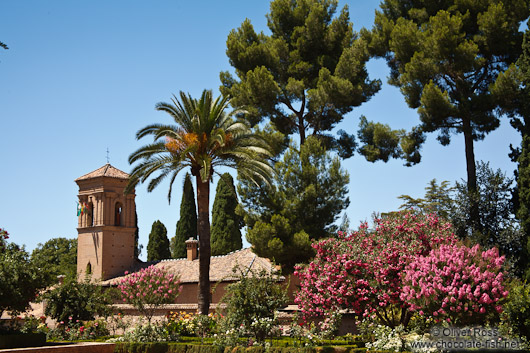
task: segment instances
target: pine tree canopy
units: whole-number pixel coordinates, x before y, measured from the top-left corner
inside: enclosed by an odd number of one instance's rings
[[[337,232],[338,228],[334,223],[339,218],[340,213],[349,206],[348,189],[349,175],[341,166],[340,160],[337,156],[333,157],[325,149],[317,138],[311,137],[298,149],[294,142],[285,153],[282,160],[276,163],[275,168],[277,172],[273,186],[269,188],[258,188],[247,180],[239,177],[238,190],[244,212],[245,222],[248,226],[247,239],[253,246],[253,250],[260,256],[266,257],[280,264],[286,272],[291,271],[296,263],[306,261],[314,255],[311,246],[312,241],[331,236]]]
[[[355,145],[354,137],[341,130],[337,138],[328,134],[352,109],[369,100],[380,88],[380,80],[369,80],[365,65],[369,58],[365,42],[353,30],[346,5],[336,17],[337,0],[273,0],[270,6],[270,12],[267,16],[271,36],[256,32],[247,18],[238,29],[231,30],[227,40],[227,53],[231,65],[235,68],[237,79],[228,72],[222,72],[220,76],[222,83],[221,92],[232,97],[232,103],[247,110],[246,118],[254,125],[266,118],[270,120],[280,132],[288,135],[294,133],[298,134],[302,145],[311,133],[320,137],[326,146],[335,148],[344,157],[352,156]]]
[[[523,0],[500,1],[496,0],[475,1],[401,0],[384,0],[380,6],[381,10],[376,12],[375,24],[371,33],[364,29],[362,37],[368,41],[371,53],[385,58],[391,70],[389,82],[400,88],[409,107],[417,109],[421,123],[418,127],[418,137],[424,132],[438,132],[438,141],[444,145],[449,145],[452,133],[460,133],[464,135],[467,172],[467,187],[470,192],[477,192],[477,182],[474,143],[499,126],[499,117],[490,87],[496,80],[499,73],[507,69],[520,55],[523,35],[519,30],[522,21],[528,17],[529,11],[527,1]],[[473,204],[471,208],[470,223],[475,230],[480,231],[478,204]]]

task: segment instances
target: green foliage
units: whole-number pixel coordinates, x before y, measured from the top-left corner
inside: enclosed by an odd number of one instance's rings
[[[379,123],[370,122],[363,116],[361,116],[359,127],[358,136],[363,145],[357,150],[370,162],[382,161],[386,162],[391,158],[397,159],[398,158],[405,159],[405,165],[410,166],[419,163],[421,158],[419,150],[425,139],[419,128],[413,128],[411,132],[407,133],[404,129],[394,130],[388,125]]]
[[[38,298],[46,301],[45,314],[59,322],[76,322],[76,320],[94,320],[96,315],[106,316],[112,312],[110,307],[111,301],[110,296],[106,294],[101,286],[90,282],[88,278],[86,280],[78,282],[76,278],[69,277],[65,279],[63,283],[48,291]]]
[[[505,267],[514,275],[521,276],[521,262],[526,261],[522,249],[524,240],[520,225],[513,213],[512,202],[512,187],[513,179],[509,178],[500,169],[494,170],[490,168],[489,163],[477,162],[477,187],[478,193],[469,193],[464,182],[456,182],[456,192],[454,198],[454,211],[451,218],[456,234],[462,238],[466,238],[487,248],[496,246],[502,255],[506,256],[507,261]],[[480,231],[473,229],[468,221],[473,201],[478,205],[478,221]]]
[[[400,88],[408,105],[418,110],[421,123],[417,129],[418,137],[424,132],[439,132],[438,139],[442,145],[449,145],[452,133],[463,133],[465,142],[467,173],[467,187],[470,192],[476,192],[477,188],[473,142],[481,139],[499,126],[499,117],[491,88],[498,75],[509,67],[521,53],[522,34],[519,30],[521,22],[528,17],[529,9],[526,0],[500,1],[496,0],[476,1],[440,1],[430,0],[419,2],[412,0],[384,0],[381,4],[381,10],[376,12],[375,24],[372,32],[364,31],[363,36],[370,44],[370,50],[374,55],[384,57],[391,69],[389,82]],[[467,221],[474,231],[481,231],[477,204],[472,200],[470,216]]]
[[[296,263],[307,261],[313,254],[310,242],[333,235],[337,230],[335,223],[341,213],[349,204],[348,191],[349,175],[341,166],[339,158],[331,156],[316,138],[309,137],[299,151],[293,143],[284,155],[283,160],[276,163],[275,168],[277,172],[273,186],[269,188],[257,188],[250,182],[241,177],[238,189],[245,214],[245,222],[248,226],[247,240],[253,245],[253,250],[260,256],[269,258],[282,265],[286,273],[290,272]]]
[[[525,280],[530,281],[530,133],[524,135],[522,141],[521,153],[518,158],[517,185],[516,190],[517,202],[518,200],[516,215],[521,224],[523,234],[522,245],[523,260],[520,264],[520,268],[524,271]]]
[[[278,323],[275,312],[287,304],[287,297],[285,285],[281,284],[279,276],[262,270],[258,272],[243,268],[233,268],[234,274],[238,276],[236,281],[227,287],[226,294],[222,301],[226,304],[225,315],[221,325],[220,332],[237,331],[237,336],[241,336],[252,337],[261,342],[272,333],[272,330]]]
[[[167,230],[161,221],[158,220],[153,223],[151,231],[149,235],[149,240],[147,248],[147,261],[158,261],[171,258],[169,247],[169,241],[167,237]]]
[[[212,213],[211,246],[213,256],[218,255],[224,255],[228,253],[242,248],[242,239],[240,229],[244,224],[241,216],[235,212],[239,204],[232,176],[228,173],[224,173],[220,178],[217,185],[215,199],[213,204]]]
[[[171,239],[170,246],[173,258],[186,258],[186,246],[185,241],[192,237],[193,239],[197,239],[197,215],[194,192],[190,175],[187,172],[184,181],[183,192],[180,210],[180,217],[177,223],[175,236]]]
[[[220,76],[222,83],[220,89],[223,94],[233,96],[232,103],[236,106],[246,108],[249,121],[253,126],[267,117],[279,131],[285,134],[298,133],[302,145],[309,133],[320,136],[329,147],[335,147],[343,157],[352,156],[355,145],[354,137],[340,130],[338,138],[327,135],[353,108],[369,100],[380,88],[380,80],[369,80],[365,65],[369,58],[365,42],[353,31],[347,6],[336,16],[337,0],[273,0],[270,6],[270,12],[267,16],[271,36],[256,32],[248,19],[243,22],[239,28],[231,31],[227,40],[227,53],[230,63],[234,67],[239,81],[228,72],[222,72]]]
[[[522,282],[519,280],[514,280],[510,283],[509,294],[506,302],[503,306],[503,312],[501,316],[502,322],[501,326],[510,336],[523,337],[530,341],[530,286],[526,282]]]
[[[24,248],[12,243],[6,243],[0,252],[0,316],[5,310],[15,316],[28,308],[30,302],[34,300],[41,289],[45,288],[46,285],[44,277],[40,275],[38,267],[30,261],[29,255]]]
[[[514,148],[510,145],[512,151],[510,155],[513,161],[519,163],[515,173],[517,185],[514,191],[514,206],[517,217],[520,221],[523,234],[523,260],[520,264],[521,270],[525,272],[525,279],[530,281],[530,98],[530,31],[527,29],[524,36],[522,54],[515,65],[511,65],[509,69],[499,75],[498,79],[492,87],[493,94],[499,104],[501,111],[509,116],[511,124],[522,136],[521,147]]]
[[[39,269],[39,274],[45,277],[47,286],[57,282],[57,276],[64,275],[75,278],[77,269],[77,239],[57,238],[52,238],[43,244],[39,243],[33,251],[31,255],[31,260]]]
[[[452,197],[455,188],[450,186],[449,181],[443,181],[438,185],[436,179],[433,179],[425,189],[426,191],[424,198],[415,199],[407,195],[401,195],[397,197],[405,202],[398,209],[411,210],[426,214],[431,213],[435,213],[440,217],[444,219],[449,220],[454,211],[453,212],[454,203]]]

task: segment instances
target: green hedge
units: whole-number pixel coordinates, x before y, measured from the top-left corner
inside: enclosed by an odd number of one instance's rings
[[[366,353],[368,352],[366,348],[355,345],[331,346],[298,348],[292,347],[271,347],[266,350],[265,348],[260,346],[246,347],[239,346],[222,348],[217,346],[207,345],[197,345],[177,343],[116,343],[115,349],[115,353],[356,353],[361,352]],[[371,353],[383,353],[380,351],[368,351]]]
[[[20,348],[41,346],[45,345],[46,341],[46,334],[40,333],[18,333],[14,334],[4,334],[0,335],[0,349]]]

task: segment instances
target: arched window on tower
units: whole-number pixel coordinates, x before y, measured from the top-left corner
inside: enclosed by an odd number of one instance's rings
[[[87,225],[91,227],[95,225],[94,222],[94,209],[92,201],[91,203],[90,201],[88,205],[87,216]]]
[[[122,204],[119,202],[117,202],[115,206],[115,220],[114,225],[117,226],[121,226],[121,220],[122,208]]]

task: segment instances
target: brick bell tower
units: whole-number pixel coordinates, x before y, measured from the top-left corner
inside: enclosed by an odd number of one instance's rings
[[[136,227],[135,196],[134,191],[127,195],[122,194],[130,175],[108,164],[75,180],[79,187],[78,228],[78,240],[77,271],[79,280],[83,280],[87,276],[93,280],[104,280],[115,277],[130,269],[134,263],[134,252]]]

